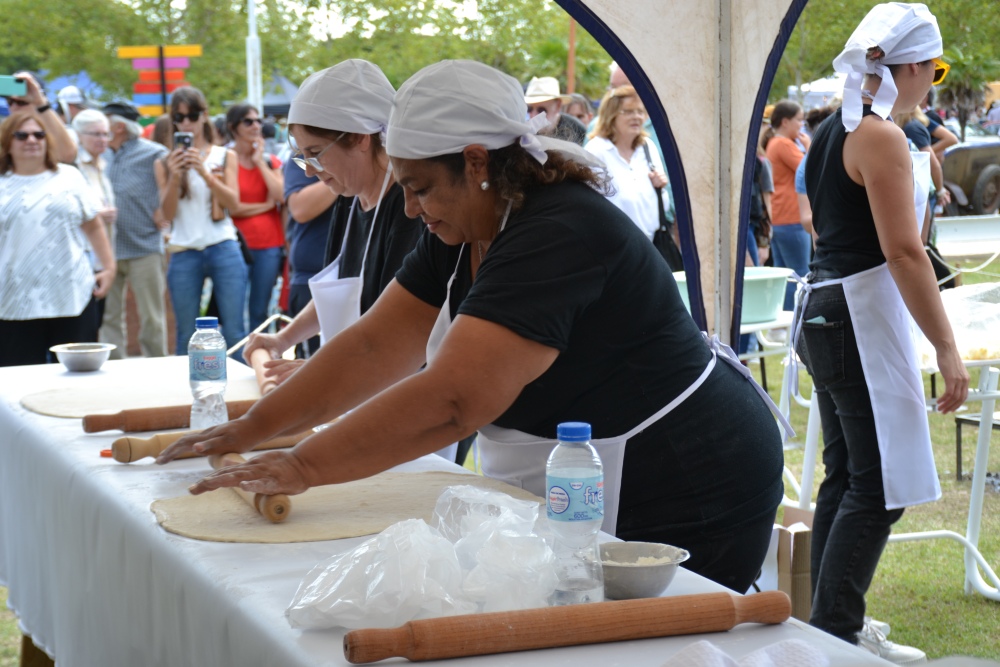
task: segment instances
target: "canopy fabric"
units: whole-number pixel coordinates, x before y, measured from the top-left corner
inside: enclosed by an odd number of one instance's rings
[[[749,202],[755,149],[763,111],[777,66],[790,34],[807,0],[635,0],[626,4],[616,0],[557,0],[617,61],[643,99],[659,137],[673,191],[693,317],[704,330],[719,334],[723,340],[732,340],[738,331]]]

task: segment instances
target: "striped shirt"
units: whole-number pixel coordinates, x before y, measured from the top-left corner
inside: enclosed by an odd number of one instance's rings
[[[115,256],[119,261],[163,253],[163,238],[153,219],[154,213],[159,206],[160,198],[154,171],[154,163],[168,153],[167,147],[141,138],[127,140],[115,153],[108,166],[108,175],[114,191],[117,209],[115,249]]]
[[[60,164],[55,172],[47,170],[40,174],[27,176],[10,173],[0,176],[0,320],[25,320],[78,316],[89,303],[94,285],[94,276],[79,231],[80,225],[95,218],[102,206],[78,170],[71,166]]]

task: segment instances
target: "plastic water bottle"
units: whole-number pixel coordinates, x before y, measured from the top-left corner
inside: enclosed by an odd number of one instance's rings
[[[218,328],[218,319],[214,317],[198,317],[196,321],[196,330],[189,342],[188,348],[190,385],[193,398],[190,421],[190,429],[201,430],[226,422],[228,417],[224,394],[227,382],[226,363],[226,342]]]
[[[557,560],[558,583],[550,601],[552,605],[561,605],[603,601],[604,597],[602,572],[597,538],[604,516],[603,483],[603,467],[600,457],[590,443],[591,424],[579,422],[567,422],[557,425],[558,443],[548,458],[546,470],[547,514],[554,539],[554,550]]]

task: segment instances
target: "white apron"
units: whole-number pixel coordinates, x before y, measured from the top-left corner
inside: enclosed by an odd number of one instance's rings
[[[793,351],[801,331],[801,318],[813,290],[839,284],[843,287],[871,400],[880,455],[886,506],[889,510],[935,501],[941,493],[932,451],[923,385],[914,338],[915,324],[885,263],[847,277],[801,284],[793,329]],[[922,224],[929,188],[929,154],[910,153],[914,159],[915,203],[918,214],[918,225]]]
[[[391,164],[385,177],[365,247],[360,275],[356,277],[340,277],[340,271],[358,200],[357,196],[352,203],[341,249],[336,259],[329,265],[309,279],[308,283],[319,321],[321,345],[360,319],[364,269],[371,241],[378,217],[378,212],[390,178]]]
[[[479,429],[477,441],[484,475],[509,483],[529,491],[540,497],[546,497],[545,478],[547,460],[558,440],[543,438],[513,429],[485,425]],[[753,384],[787,432],[793,435],[791,427],[763,389],[754,381],[750,372],[739,360],[736,354],[715,336],[710,339],[703,333],[712,353],[712,358],[698,378],[680,394],[662,408],[625,434],[619,436],[590,440],[603,462],[604,486],[604,519],[601,530],[612,535],[616,533],[621,477],[626,441],[655,423],[683,402],[701,386],[714,368],[719,355],[737,369]],[[460,267],[463,247],[455,270],[448,282],[445,302],[430,334],[427,345],[427,364],[434,358],[451,323],[450,306],[451,287]]]

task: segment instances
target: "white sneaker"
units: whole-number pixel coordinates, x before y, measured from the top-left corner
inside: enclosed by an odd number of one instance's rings
[[[896,644],[888,639],[872,622],[866,622],[861,632],[857,633],[858,646],[894,664],[907,665],[926,662],[926,654],[917,648]]]
[[[876,620],[869,616],[864,616],[864,622],[865,626],[869,626],[880,632],[884,637],[888,637],[891,631],[891,626],[887,623]]]

